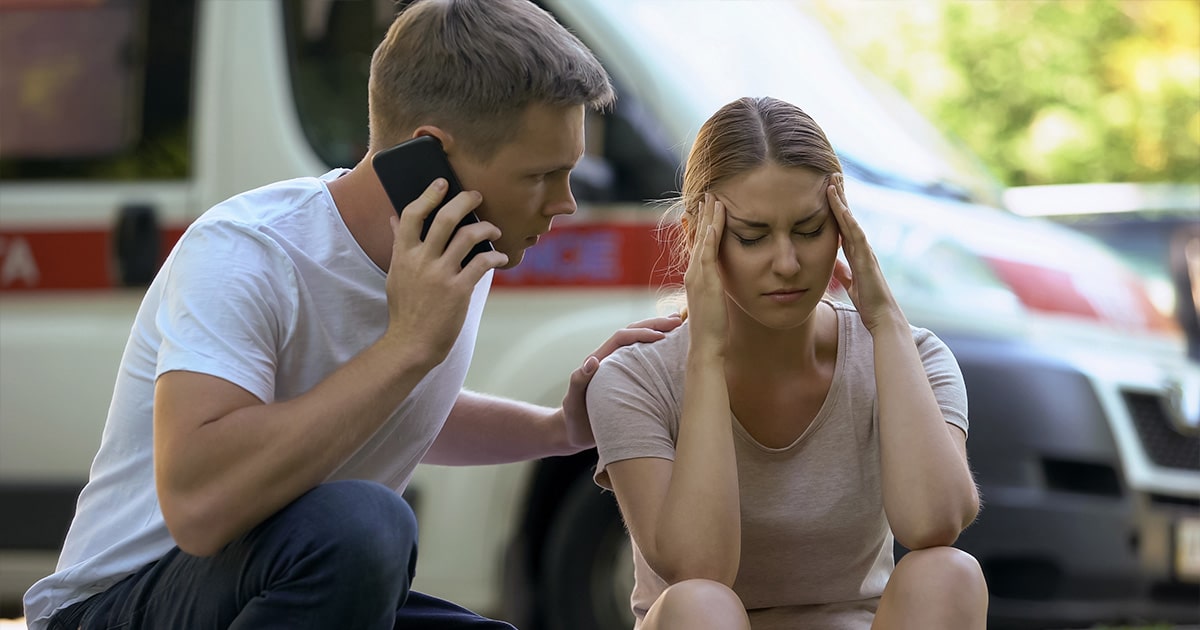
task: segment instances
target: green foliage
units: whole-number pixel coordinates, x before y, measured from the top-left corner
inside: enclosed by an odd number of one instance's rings
[[[1200,0],[941,0],[934,2],[881,2],[877,0],[818,0],[818,7],[838,35],[869,69],[894,85],[947,132],[964,143],[1007,185],[1118,181],[1200,182]]]

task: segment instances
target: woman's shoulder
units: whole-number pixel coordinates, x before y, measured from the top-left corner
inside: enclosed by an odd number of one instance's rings
[[[600,372],[619,372],[628,376],[641,379],[652,376],[670,382],[677,373],[681,374],[685,363],[688,349],[688,324],[685,320],[683,324],[666,334],[663,339],[652,342],[638,342],[617,349],[600,363]]]
[[[663,339],[651,342],[637,342],[617,349],[609,357],[620,362],[658,361],[667,361],[682,360],[686,357],[689,339],[689,323],[685,320],[681,325],[666,333]]]

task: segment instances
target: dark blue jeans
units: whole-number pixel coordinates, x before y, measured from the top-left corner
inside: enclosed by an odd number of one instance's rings
[[[410,590],[416,564],[417,524],[412,510],[402,498],[384,485],[363,481],[337,481],[318,486],[212,557],[194,557],[176,549],[100,594],[56,614],[50,628],[148,630],[236,629],[241,630],[286,629],[358,629],[369,630],[432,629],[513,630],[507,623],[486,619],[451,603]]]

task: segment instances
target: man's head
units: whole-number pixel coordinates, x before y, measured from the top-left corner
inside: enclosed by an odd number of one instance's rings
[[[502,145],[516,137],[527,105],[607,107],[615,98],[608,74],[587,48],[550,15],[527,0],[417,0],[399,15],[373,55],[369,87],[370,150],[377,151],[406,140],[421,125],[436,125],[454,135],[460,147],[482,161],[489,160]]]
[[[504,235],[494,245],[509,256],[509,267],[517,264],[538,235],[549,229],[552,217],[576,210],[569,188],[569,173],[583,153],[583,125],[585,108],[604,109],[616,98],[606,71],[582,43],[544,11],[526,0],[417,0],[399,15],[373,55],[369,91],[370,152],[377,152],[419,134],[438,135],[465,189],[480,191],[484,200],[476,213],[499,227]]]

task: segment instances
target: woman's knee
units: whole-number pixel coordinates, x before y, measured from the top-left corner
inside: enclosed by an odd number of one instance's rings
[[[988,597],[986,581],[978,561],[971,555],[957,548],[945,546],[911,551],[900,559],[889,583],[889,589],[896,591],[898,595],[905,594],[917,596],[923,601],[944,601],[948,604],[963,605],[971,608],[986,607]]]
[[[984,578],[980,565],[974,556],[954,547],[942,546],[907,552],[897,564],[896,573],[915,573],[920,575],[924,581],[934,581],[944,584],[963,584],[975,587],[985,587]]]
[[[642,627],[648,630],[668,630],[676,628],[698,629],[707,628],[716,628],[734,630],[749,629],[749,621],[743,604],[738,595],[729,587],[719,582],[705,579],[693,579],[680,582],[666,588],[649,610]]]

